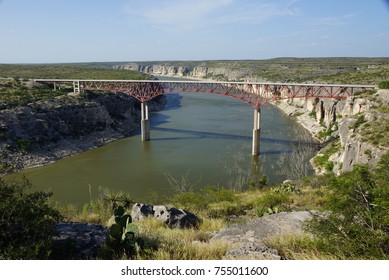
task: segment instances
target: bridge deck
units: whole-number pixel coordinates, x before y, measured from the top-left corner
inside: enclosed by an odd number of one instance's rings
[[[343,99],[353,95],[355,92],[369,89],[375,87],[372,85],[351,85],[329,84],[321,84],[285,83],[251,82],[200,81],[166,80],[99,80],[55,79],[35,79],[36,82],[49,83],[73,83],[74,91],[77,93],[84,90],[93,90],[110,91],[126,93],[142,102],[146,102],[161,94],[174,93],[203,93],[216,94],[233,97],[242,101],[255,108],[259,108],[262,104],[282,99],[305,98],[332,98]]]
[[[33,81],[38,82],[46,82],[51,83],[56,82],[60,83],[85,82],[104,82],[131,83],[174,83],[178,84],[182,83],[193,84],[232,84],[239,85],[263,85],[286,86],[297,86],[333,87],[341,87],[364,88],[375,88],[375,85],[365,85],[343,84],[331,84],[309,83],[288,83],[266,82],[246,82],[224,81],[202,80],[195,81],[193,80],[185,81],[187,80],[117,80],[95,79],[33,79]]]

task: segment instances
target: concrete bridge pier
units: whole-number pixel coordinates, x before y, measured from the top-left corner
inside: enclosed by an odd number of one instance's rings
[[[80,81],[73,81],[73,86],[74,94],[79,94],[80,92]]]
[[[253,130],[252,147],[252,155],[254,156],[259,155],[260,151],[260,132],[261,128],[260,123],[261,113],[260,108],[256,108],[255,110],[254,108],[254,126]]]
[[[144,141],[149,141],[150,139],[150,130],[149,117],[148,106],[146,102],[142,102],[141,105],[141,140]]]

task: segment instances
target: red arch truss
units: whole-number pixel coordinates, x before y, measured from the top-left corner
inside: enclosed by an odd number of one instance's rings
[[[147,102],[159,95],[173,93],[201,93],[216,94],[231,97],[242,101],[255,108],[259,108],[262,104],[284,99],[305,98],[329,98],[344,99],[352,95],[357,92],[373,88],[373,85],[347,85],[325,84],[308,84],[286,83],[265,83],[243,82],[192,81],[174,81],[152,80],[56,80],[42,79],[34,81],[40,82],[63,83],[73,83],[75,91],[90,90],[95,90],[121,92],[129,95],[137,99],[142,102]]]

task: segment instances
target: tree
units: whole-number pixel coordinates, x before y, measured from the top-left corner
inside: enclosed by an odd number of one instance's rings
[[[29,181],[24,178],[10,182],[6,182],[0,178],[0,259],[46,259],[50,256],[51,243],[52,237],[56,235],[55,222],[59,220],[60,216],[59,212],[51,208],[48,204],[48,200],[51,195],[51,193],[29,191],[31,185]]]
[[[353,171],[344,174],[338,177],[333,176],[329,180],[328,185],[332,192],[326,206],[327,211],[315,217],[308,226],[311,231],[321,238],[322,244],[324,250],[343,258],[354,259],[389,259],[389,191],[388,187],[389,165],[389,154],[386,154],[381,160],[376,169],[372,171],[365,165],[356,166]]]

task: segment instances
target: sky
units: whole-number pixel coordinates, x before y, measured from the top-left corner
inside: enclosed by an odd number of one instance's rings
[[[58,63],[81,62],[136,61],[247,59],[264,59],[280,57],[389,57],[389,0],[104,0],[0,0],[0,63]]]

